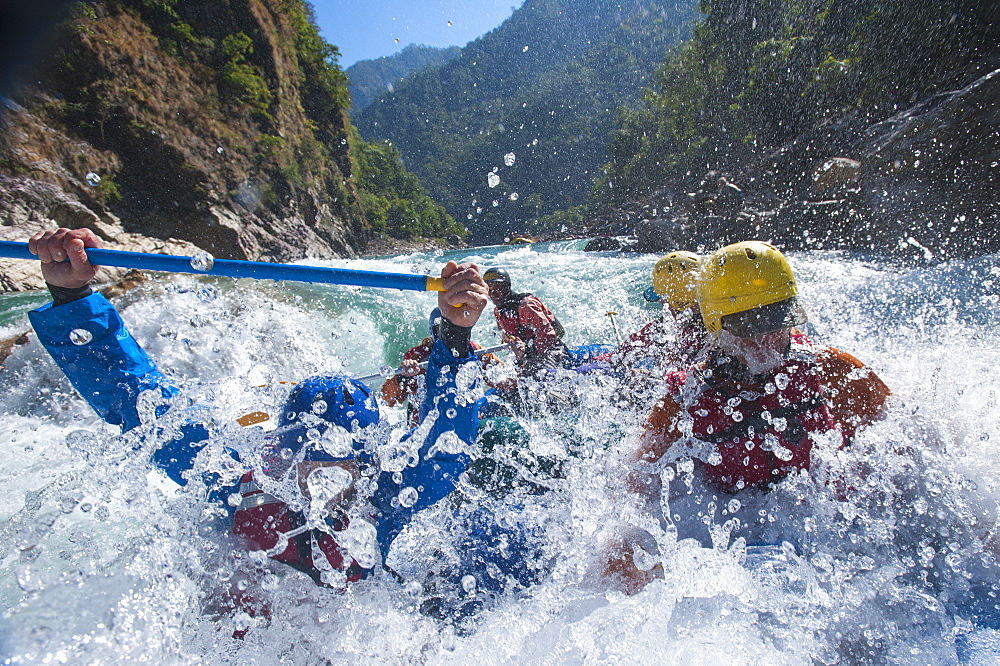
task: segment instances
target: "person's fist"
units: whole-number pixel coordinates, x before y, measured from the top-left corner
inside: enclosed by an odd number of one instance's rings
[[[442,269],[441,274],[445,291],[438,292],[438,305],[444,318],[456,326],[471,327],[478,321],[488,302],[488,289],[479,272],[479,268],[474,264],[459,264],[450,260]]]
[[[88,261],[86,248],[100,248],[101,244],[96,235],[88,229],[69,229],[61,228],[54,231],[49,230],[37,233],[28,240],[29,251],[38,256],[42,265],[42,273],[46,282],[54,286],[68,288],[78,288],[86,285],[96,276],[97,268]]]

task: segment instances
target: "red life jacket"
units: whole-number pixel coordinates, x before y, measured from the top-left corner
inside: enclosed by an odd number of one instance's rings
[[[290,510],[286,504],[262,490],[254,480],[252,472],[247,472],[241,479],[240,493],[243,500],[234,517],[234,533],[249,540],[260,550],[269,551],[275,548],[283,535],[305,524],[302,514]],[[305,530],[287,540],[287,545],[283,551],[268,555],[273,559],[289,565],[307,574],[319,584],[323,584],[321,578],[322,570],[334,569],[343,571],[347,577],[347,582],[355,582],[362,579],[367,572],[353,558],[346,562],[339,546],[330,534],[319,530]],[[313,558],[318,555],[326,559],[326,565],[317,566]],[[336,532],[347,528],[347,518],[333,528]],[[320,553],[314,553],[314,545],[318,547]]]
[[[815,354],[800,349],[792,351],[780,367],[762,376],[745,376],[736,381],[726,377],[725,364],[716,365],[710,377],[700,370],[691,380],[696,382],[693,403],[679,395],[686,412],[693,419],[692,434],[697,439],[715,444],[719,455],[703,466],[707,479],[719,491],[731,493],[750,487],[766,487],[781,480],[794,471],[809,469],[813,441],[809,434],[837,431],[824,395]],[[674,373],[671,384],[679,388],[678,380],[684,381],[685,373]],[[691,388],[686,386],[680,391],[685,394]]]

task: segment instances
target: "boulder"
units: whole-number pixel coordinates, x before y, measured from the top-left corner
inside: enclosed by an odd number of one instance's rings
[[[622,245],[621,241],[613,237],[606,236],[590,239],[584,248],[584,251],[592,252],[603,251],[616,251],[621,249]]]
[[[824,191],[836,188],[852,188],[857,187],[861,180],[861,163],[853,159],[842,157],[835,157],[826,160],[813,171],[813,185],[817,191]]]

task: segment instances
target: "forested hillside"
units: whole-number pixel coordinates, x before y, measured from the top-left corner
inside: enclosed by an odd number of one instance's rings
[[[56,224],[93,227],[110,243],[137,243],[141,237],[187,240],[221,257],[282,260],[358,254],[374,235],[439,237],[464,232],[404,169],[392,147],[363,142],[349,121],[347,78],[337,62],[338,52],[319,36],[310,5],[302,0],[217,0],[193,3],[174,0],[104,0],[68,3],[68,16],[34,74],[4,92],[13,99],[2,108],[3,133],[0,139],[0,216],[6,238],[23,240],[35,230]]]
[[[358,128],[367,139],[390,139],[433,197],[470,230],[476,243],[499,242],[512,233],[527,233],[573,221],[573,215],[547,218],[553,211],[583,204],[599,167],[608,160],[605,151],[620,106],[638,100],[655,66],[686,36],[694,4],[685,0],[612,2],[608,0],[528,0],[501,27],[464,47],[461,58],[436,69],[426,70],[407,78],[388,94],[353,116]]]
[[[998,78],[985,76],[1000,67],[1000,12],[996,3],[977,0],[809,0],[702,0],[703,17],[691,39],[656,70],[641,110],[624,111],[610,151],[611,159],[596,187],[588,214],[592,226],[631,234],[638,221],[659,217],[674,224],[660,225],[661,234],[683,243],[707,242],[761,228],[788,241],[828,237],[832,245],[884,247],[908,235],[918,245],[974,247],[995,218],[1000,141],[995,130],[1000,117]],[[957,220],[950,231],[940,229],[944,214]]]
[[[366,107],[380,95],[387,91],[392,92],[399,81],[409,75],[422,69],[437,68],[458,57],[462,49],[458,47],[440,48],[411,44],[398,53],[372,60],[359,61],[346,69],[352,100],[352,111],[356,112]]]

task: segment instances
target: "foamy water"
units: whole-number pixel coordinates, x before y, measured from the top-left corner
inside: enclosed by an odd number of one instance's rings
[[[716,526],[736,515],[758,521],[751,535],[781,546],[762,554],[734,537],[712,550],[668,532],[655,532],[667,576],[631,598],[611,589],[591,573],[596,550],[609,526],[642,519],[624,514],[618,488],[621,455],[631,447],[648,405],[633,409],[609,399],[616,387],[594,379],[574,384],[578,407],[524,422],[534,452],[567,459],[557,489],[520,507],[543,529],[553,568],[541,584],[482,611],[470,632],[419,614],[414,590],[383,576],[354,585],[343,593],[320,587],[290,569],[254,559],[228,537],[226,519],[189,489],[180,490],[149,469],[148,457],[170,416],[123,437],[92,414],[36,341],[17,349],[0,373],[5,409],[0,421],[5,463],[0,470],[0,595],[4,608],[0,653],[11,663],[401,663],[728,663],[737,655],[750,664],[871,663],[934,664],[956,662],[956,638],[972,630],[969,589],[985,600],[997,578],[997,509],[1000,462],[998,256],[917,269],[834,252],[790,255],[818,340],[850,352],[871,366],[895,392],[886,419],[864,431],[847,452],[818,446],[813,476],[789,481],[769,496],[731,504],[719,498],[712,515]],[[213,440],[198,464],[217,470],[223,446],[252,447],[252,435],[231,422],[255,409],[276,412],[290,382],[320,371],[343,369],[365,375],[392,364],[424,335],[432,294],[171,276],[142,287],[116,303],[137,339],[197,404],[212,404]],[[565,323],[569,345],[615,341],[610,312],[625,335],[654,315],[639,297],[656,256],[582,253],[577,242],[331,263],[352,268],[433,273],[450,257],[506,267],[520,290],[535,291]],[[418,565],[428,543],[447,538],[442,516],[428,511],[400,543],[399,566]],[[222,612],[218,601],[233,587],[247,587],[273,609],[267,622]],[[10,335],[26,327],[24,297],[4,301]],[[496,344],[489,312],[473,336],[484,344]],[[847,479],[847,502],[820,480]],[[251,627],[244,641],[231,638],[236,627]]]

